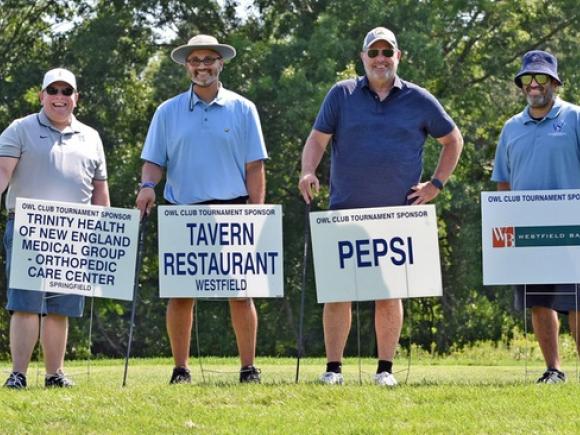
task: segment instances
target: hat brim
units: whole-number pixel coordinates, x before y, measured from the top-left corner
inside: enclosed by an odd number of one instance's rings
[[[527,74],[545,74],[549,76],[553,79],[557,81],[559,85],[562,85],[562,82],[557,75],[555,75],[553,71],[542,63],[543,64],[533,64],[527,65],[525,69],[521,69],[514,78],[514,82],[517,86],[521,88],[522,84],[521,83],[520,77]]]
[[[398,50],[398,47],[396,41],[388,39],[389,38],[383,37],[378,37],[375,39],[366,46],[363,46],[363,51],[365,51],[369,49],[372,45],[379,41],[383,41],[388,43],[393,49]]]
[[[171,52],[171,57],[174,62],[184,65],[189,54],[194,50],[211,50],[217,52],[224,60],[228,60],[233,58],[236,56],[236,52],[235,48],[229,45],[223,44],[209,44],[207,45],[183,45],[176,48]]]
[[[76,91],[77,89],[76,83],[75,83],[71,80],[69,80],[61,78],[56,79],[49,82],[45,82],[42,87],[41,91],[43,91],[48,87],[55,83],[61,82],[66,84],[70,86]]]

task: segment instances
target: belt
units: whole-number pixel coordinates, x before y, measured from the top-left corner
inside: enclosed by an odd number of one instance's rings
[[[8,219],[14,219],[15,217],[15,212],[13,211],[8,211]]]
[[[204,201],[190,204],[178,204],[167,201],[168,204],[175,205],[211,205],[234,204],[247,204],[247,200],[249,199],[249,196],[241,196],[232,199],[222,200],[217,199]]]
[[[227,200],[211,200],[200,202],[193,205],[210,205],[231,204],[246,204],[249,197],[247,196],[241,196],[239,197]]]

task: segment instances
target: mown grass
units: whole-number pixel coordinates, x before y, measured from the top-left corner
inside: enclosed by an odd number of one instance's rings
[[[238,385],[238,361],[233,358],[202,358],[203,376],[197,359],[192,359],[193,385],[167,386],[171,368],[170,359],[131,360],[127,386],[122,388],[123,360],[92,360],[89,371],[86,362],[67,363],[67,367],[78,385],[72,390],[45,390],[42,386],[42,369],[32,366],[29,372],[30,387],[25,391],[0,390],[1,433],[202,433],[215,434],[238,433],[324,434],[362,433],[580,433],[580,382],[575,377],[575,361],[568,363],[569,382],[564,385],[535,385],[534,380],[544,369],[536,360],[529,363],[527,381],[524,363],[512,359],[509,365],[475,365],[473,359],[462,365],[460,360],[432,359],[417,356],[407,373],[408,359],[400,358],[396,365],[397,376],[402,385],[395,389],[379,388],[371,383],[375,360],[362,358],[359,384],[359,359],[346,359],[344,367],[346,385],[329,387],[316,384],[316,379],[324,367],[324,359],[308,358],[301,361],[300,384],[294,384],[296,360],[285,358],[259,358],[257,362],[262,371],[263,385]],[[0,367],[8,374],[8,362]]]

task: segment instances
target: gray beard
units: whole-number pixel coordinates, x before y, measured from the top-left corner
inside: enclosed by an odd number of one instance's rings
[[[551,100],[548,95],[532,96],[527,95],[529,96],[526,96],[527,103],[528,103],[530,107],[537,108],[542,108],[548,105],[549,104]]]
[[[533,108],[543,108],[551,104],[554,98],[553,90],[548,89],[544,95],[536,95],[534,96],[526,95],[526,99],[529,106]]]

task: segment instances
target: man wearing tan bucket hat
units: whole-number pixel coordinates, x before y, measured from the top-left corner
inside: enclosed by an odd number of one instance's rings
[[[159,106],[151,122],[141,157],[144,161],[140,188],[135,205],[144,213],[149,213],[155,202],[155,186],[161,180],[164,170],[168,171],[163,196],[169,204],[263,204],[265,197],[265,179],[264,160],[268,158],[255,105],[245,98],[223,87],[219,79],[225,61],[235,57],[236,51],[231,45],[220,44],[214,36],[198,35],[172,51],[171,57],[176,63],[184,65],[192,81],[189,90],[166,101]],[[169,300],[167,311],[167,328],[175,364],[170,383],[190,383],[191,379],[188,363],[195,300],[191,298],[174,298]],[[260,383],[259,370],[254,367],[258,318],[252,299],[229,299],[230,311],[241,361],[240,382]]]

